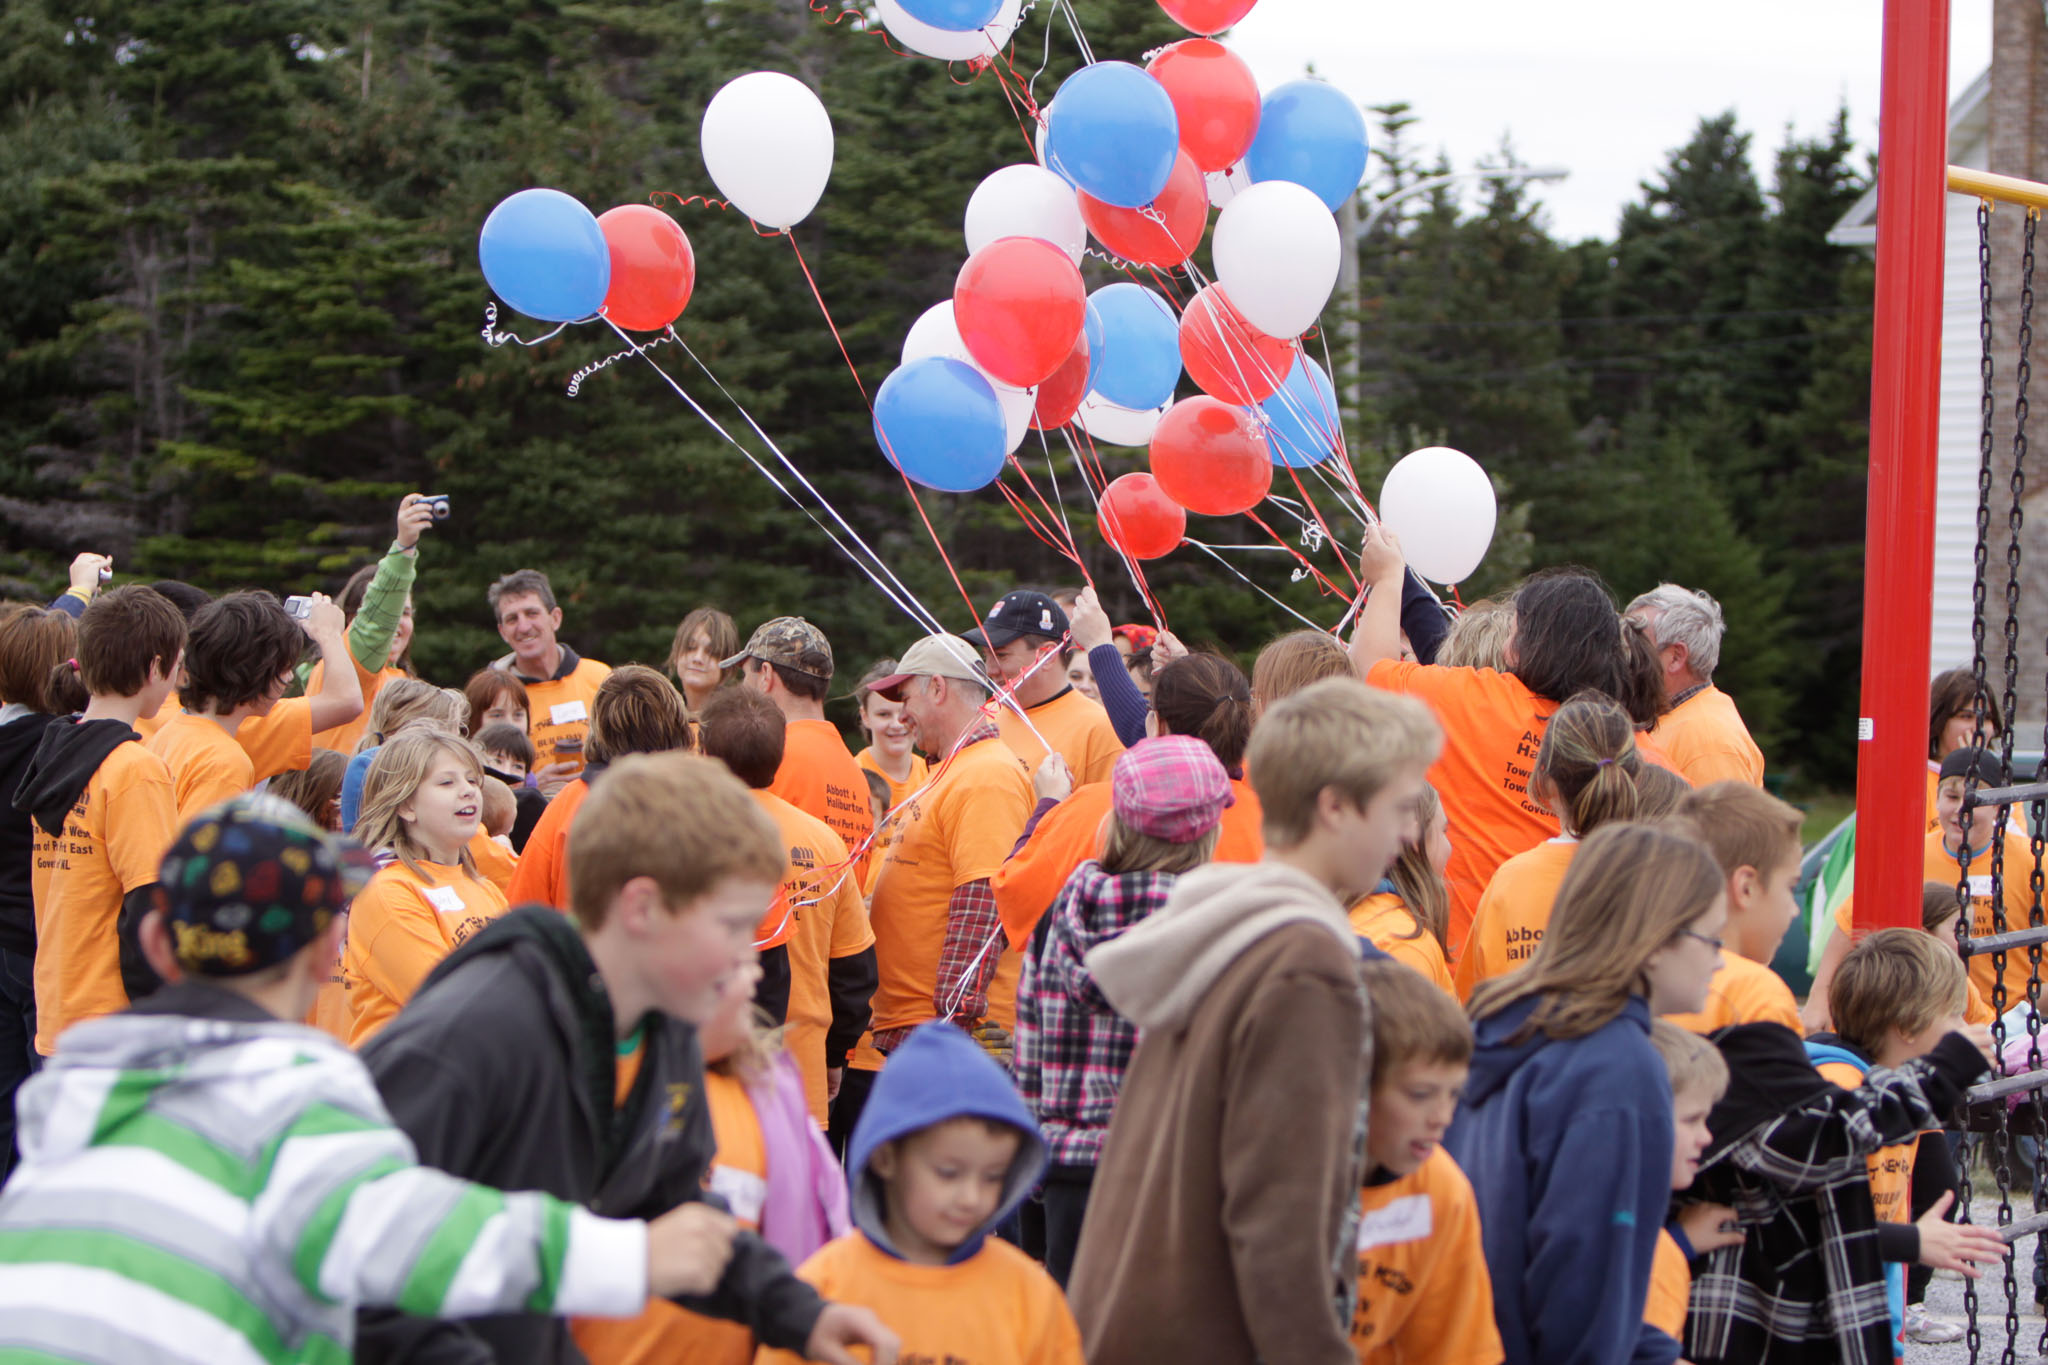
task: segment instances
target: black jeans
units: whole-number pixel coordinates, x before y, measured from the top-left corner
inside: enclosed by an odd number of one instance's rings
[[[879,1072],[848,1067],[843,1071],[840,1089],[830,1108],[827,1142],[843,1164],[847,1161],[852,1135]]]
[[[1067,1285],[1077,1251],[1087,1205],[1092,1187],[1094,1167],[1060,1166],[1048,1172],[1043,1189],[1046,1250],[1045,1263],[1047,1271],[1064,1290]]]
[[[40,1067],[41,1060],[34,1047],[36,1020],[32,956],[0,947],[0,1181],[6,1180],[16,1160],[15,1137],[15,1100],[18,1087]]]

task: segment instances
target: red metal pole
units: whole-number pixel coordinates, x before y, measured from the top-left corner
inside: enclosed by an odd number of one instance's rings
[[[1875,307],[1858,779],[1855,918],[1860,927],[1918,926],[1925,826],[1925,738],[1927,731],[1946,193],[1949,0],[1885,0],[1883,26]]]

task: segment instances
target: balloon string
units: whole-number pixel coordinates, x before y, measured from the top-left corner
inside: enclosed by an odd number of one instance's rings
[[[1016,511],[1028,530],[1039,540],[1078,568],[1087,581],[1087,571],[1070,539],[1063,544],[1053,525],[1053,514],[1022,465],[1012,455],[1010,462],[1023,477],[1027,487],[1040,503],[1040,510],[1032,509],[1020,495],[999,479],[994,484]]]
[[[644,352],[642,347],[615,353],[586,365],[574,373],[567,386],[566,397],[576,398],[584,381],[599,371],[609,367],[618,361]],[[644,350],[649,351],[669,340],[666,336],[660,336],[645,344]]]
[[[1017,471],[1026,487],[1037,501],[1048,529],[1055,516],[1052,507],[1038,487],[1027,468],[1012,453],[1010,463]],[[1073,539],[1071,528],[1066,527],[1067,548],[1061,552],[1076,564],[1090,587],[1094,586],[1092,579],[1088,576],[1086,565],[1080,559],[1078,546]],[[1058,517],[1064,526],[1064,515]]]
[[[1333,582],[1253,511],[1248,511],[1243,514],[1254,524],[1258,526],[1289,552],[1304,570],[1322,584],[1330,595],[1347,596],[1338,585]]]
[[[895,465],[916,510],[955,587],[979,629],[983,625],[980,614],[924,507],[913,483],[903,469],[885,432],[877,421],[876,430],[891,461]],[[812,272],[793,234],[788,234],[790,244],[816,303],[872,417],[873,403]]]
[[[1164,612],[1136,558],[1127,553],[1108,536],[1102,538],[1117,553],[1156,626],[1163,630],[1168,628]],[[1095,487],[1089,485],[1086,475],[1086,461],[1075,444],[1070,429],[1062,427],[1062,435],[1083,470],[1083,482],[1095,506],[1099,531],[1102,515],[1100,496]],[[1096,471],[1105,491],[1109,482],[1096,453]],[[1093,438],[1082,428],[1082,436],[1093,454]]]
[[[524,339],[509,330],[496,330],[498,312],[496,302],[488,302],[485,311],[485,324],[481,332],[483,340],[491,347],[498,348],[509,342],[528,348],[537,346],[560,335],[571,324],[567,322],[560,323],[547,333],[530,340]]]
[[[1185,543],[1205,553],[1260,594],[1305,625],[1320,632],[1325,629],[1319,623],[1304,615],[1251,578],[1217,553],[1218,549],[1249,550],[1269,550],[1275,547],[1259,546],[1232,546],[1216,547],[1189,538]]]

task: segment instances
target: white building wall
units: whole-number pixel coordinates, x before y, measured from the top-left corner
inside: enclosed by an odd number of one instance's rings
[[[1981,417],[1979,265],[1977,255],[1976,200],[1960,195],[1949,195],[1946,225],[1944,303],[1941,369],[1931,660],[1932,673],[1969,665],[1973,653],[1972,630]],[[1989,584],[1997,620],[2003,620],[2004,546],[2002,504],[1993,497],[1993,565]],[[1981,135],[1951,149],[1950,164],[1979,168],[1987,166],[1988,149]],[[2002,644],[1989,644],[1994,657],[2002,658]]]

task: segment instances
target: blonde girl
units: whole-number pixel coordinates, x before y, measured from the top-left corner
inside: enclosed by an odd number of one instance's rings
[[[343,982],[349,1021],[348,1044],[359,1047],[394,1015],[438,962],[507,908],[505,895],[479,875],[468,847],[480,828],[483,777],[480,758],[468,740],[429,725],[417,725],[399,731],[378,750],[366,780],[356,837],[364,845],[391,859],[354,900],[343,958]]]
[[[1417,837],[1406,841],[1380,888],[1351,906],[1350,917],[1354,931],[1385,953],[1417,971],[1455,998],[1457,993],[1448,959],[1449,891],[1443,875],[1452,851],[1446,815],[1433,788],[1425,784],[1416,804]]]
[[[1669,1076],[1649,1036],[1654,1016],[1699,1010],[1718,965],[1727,916],[1723,876],[1708,849],[1682,833],[1632,822],[1607,825],[1585,840],[1564,879],[1546,936],[1525,966],[1480,985],[1470,1003],[1477,1043],[1464,1098],[1444,1145],[1470,1180],[1477,1200],[1498,1328],[1509,1359],[1674,1359],[1677,1345],[1642,1321],[1655,1249],[1669,1203],[1674,1124]]]
[[[1560,885],[1583,839],[1607,823],[1638,818],[1641,809],[1637,778],[1645,763],[1637,751],[1633,721],[1623,708],[1602,694],[1588,692],[1575,695],[1553,714],[1540,744],[1529,785],[1530,795],[1554,812],[1562,833],[1503,862],[1485,888],[1454,975],[1461,995],[1468,998],[1478,984],[1526,963],[1543,937]]]

